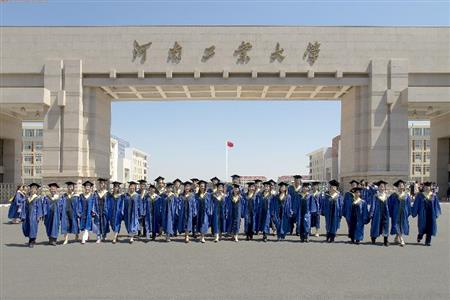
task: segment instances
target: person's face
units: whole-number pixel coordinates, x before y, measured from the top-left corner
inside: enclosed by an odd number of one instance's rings
[[[212,180],[212,184],[215,185],[219,184],[218,183],[218,181],[219,180],[216,179]]]
[[[222,185],[218,185],[217,188],[218,191],[222,193],[224,190],[224,186]]]
[[[285,185],[281,185],[279,189],[279,191],[284,193],[286,190],[286,186]]]
[[[239,178],[235,177],[233,178],[232,179],[232,183],[235,184],[239,184]]]
[[[173,192],[173,186],[166,186],[167,193],[168,192]]]
[[[164,187],[164,181],[163,180],[159,180],[158,182],[158,186],[161,188]]]
[[[318,185],[313,185],[312,187],[313,191],[317,191],[318,189]]]
[[[154,187],[150,187],[149,190],[150,193],[152,194],[156,193],[156,189]]]
[[[130,186],[129,184],[129,191],[130,193],[134,193],[136,189],[136,185],[135,184],[131,184]]]
[[[264,186],[264,191],[266,191],[266,192],[270,191],[271,186],[266,184]]]
[[[239,187],[234,187],[233,189],[233,193],[236,195],[240,193],[240,191]]]
[[[297,185],[301,184],[302,182],[301,178],[294,178],[294,183]]]
[[[405,184],[403,183],[399,183],[398,188],[401,192],[402,191],[405,189]]]
[[[29,192],[30,188],[27,186],[25,186],[24,189],[25,192]]]
[[[113,188],[113,192],[117,194],[118,193],[120,192],[120,186],[118,185],[114,185]]]
[[[67,187],[68,193],[73,193],[74,189],[74,185],[68,185]]]
[[[184,191],[186,192],[190,192],[192,188],[193,187],[189,184],[184,186]]]
[[[30,189],[32,194],[36,194],[38,190],[36,186],[32,186]]]
[[[385,185],[386,184],[380,184],[380,186],[378,187],[381,192],[384,192],[386,188]]]
[[[141,183],[140,186],[140,190],[145,190],[146,188],[146,184],[145,183]]]
[[[176,181],[174,185],[176,189],[179,189],[181,185],[181,183],[177,181]]]
[[[429,192],[431,190],[430,186],[424,185],[423,189],[424,187],[424,192]]]
[[[201,191],[205,191],[206,189],[206,185],[203,183],[202,182],[199,186],[199,188]]]
[[[361,181],[361,185],[362,187],[366,187],[366,185],[367,185],[365,181]]]
[[[360,198],[361,194],[359,190],[354,193],[355,194],[355,198]]]
[[[304,186],[302,188],[302,192],[305,193],[309,192],[308,191],[308,187]]]
[[[351,184],[352,188],[354,188],[358,186],[358,184],[354,182]]]
[[[104,190],[106,187],[106,182],[104,181],[99,181],[99,188],[100,190]]]
[[[260,182],[259,181],[256,185],[257,189],[261,189],[262,187],[262,183]]]
[[[335,186],[330,186],[330,191],[333,192],[337,192],[337,187]]]
[[[251,187],[250,185],[248,189],[250,190],[248,191],[255,192],[256,188],[256,186],[255,185],[251,185]]]
[[[85,192],[88,193],[91,191],[92,187],[90,184],[88,184],[84,186]]]

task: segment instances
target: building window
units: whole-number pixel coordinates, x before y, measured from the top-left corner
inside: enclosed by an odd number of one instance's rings
[[[421,158],[421,153],[416,153],[414,156],[414,161],[419,161],[420,163],[422,156]]]
[[[43,129],[36,129],[36,136],[38,137],[42,137],[43,135]]]
[[[429,151],[430,150],[430,146],[431,144],[429,140],[425,140],[424,143],[424,149],[425,151]]]
[[[430,136],[430,128],[423,128],[423,135],[426,136]]]
[[[421,136],[422,134],[422,128],[413,128],[413,136]]]
[[[42,149],[42,143],[38,142],[36,142],[35,145],[35,151],[41,151]]]
[[[422,149],[421,145],[421,141],[418,141],[414,140],[413,143],[413,150],[416,150],[417,151]]]
[[[24,162],[28,164],[32,164],[33,162],[33,155],[29,154],[28,155],[24,155]]]
[[[430,173],[430,166],[425,166],[424,169],[424,175],[426,175]]]
[[[33,168],[28,166],[26,166],[23,168],[24,174],[24,175],[31,176],[32,176],[33,172],[32,173]]]
[[[34,129],[25,129],[25,131],[24,136],[27,137],[34,137]]]
[[[429,164],[430,160],[430,153],[426,153],[425,156],[424,162],[428,162]]]
[[[35,163],[40,164],[41,164],[42,160],[42,155],[40,154],[36,154],[35,157]]]
[[[23,151],[32,151],[32,142],[24,142],[23,145]]]
[[[37,175],[41,175],[41,167],[39,166],[35,168],[35,174]]]
[[[420,165],[416,165],[415,167],[414,165],[414,173],[417,174],[421,174],[422,169]]]

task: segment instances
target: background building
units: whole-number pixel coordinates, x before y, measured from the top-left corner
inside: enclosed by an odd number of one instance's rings
[[[332,176],[332,147],[324,147],[307,154],[309,158],[309,176],[311,180],[326,181],[331,180]]]
[[[29,184],[33,182],[40,184],[42,184],[42,156],[43,134],[43,122],[23,122],[22,125],[22,182],[25,184]]]
[[[410,176],[410,180],[415,181],[421,182],[430,180],[430,157],[431,145],[430,136],[431,138],[430,128],[429,124],[424,124],[410,123],[409,128],[409,146]]]
[[[124,166],[125,152],[126,148],[130,147],[130,143],[125,140],[113,135],[111,135],[110,143],[111,147],[110,162],[110,175],[111,181],[125,182]]]
[[[253,182],[257,179],[264,181],[268,180],[267,179],[265,176],[241,176],[240,179],[240,183],[241,185],[245,185],[249,182]]]
[[[123,171],[124,175],[124,182],[132,180],[136,181],[141,179],[148,180],[149,155],[143,151],[135,148],[125,148],[125,157],[123,161],[124,163]]]
[[[277,183],[283,182],[292,184],[294,181],[293,175],[283,175],[278,177]],[[303,175],[299,174],[302,176],[302,180],[307,180],[311,179],[309,175]]]
[[[332,165],[332,173],[331,175],[332,179],[336,179],[336,180],[340,181],[340,162],[341,152],[341,141],[340,134],[332,139],[332,149],[331,153]]]

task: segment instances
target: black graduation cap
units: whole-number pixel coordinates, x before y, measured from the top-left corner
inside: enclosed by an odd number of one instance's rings
[[[68,181],[64,183],[68,186],[71,185],[75,186],[76,184],[76,183],[71,181]]]
[[[38,184],[36,183],[33,183],[29,184],[29,186],[30,188],[34,186],[38,188],[42,187]]]
[[[235,178],[240,178],[240,176],[236,174],[235,174],[230,177],[234,179]]]
[[[211,183],[213,181],[219,181],[221,180],[217,177],[214,177],[210,179]]]
[[[161,180],[164,180],[165,178],[161,176],[159,176],[153,180],[156,182],[157,182]]]
[[[255,179],[254,181],[255,185],[256,183],[260,183],[263,181],[259,179]]]
[[[146,183],[148,182],[144,179],[141,179],[137,181],[139,182],[137,183],[142,184]]]
[[[284,182],[281,182],[277,185],[280,186],[288,186],[288,184]]]
[[[375,185],[380,186],[382,184],[386,185],[388,183],[382,180],[379,181],[374,183]]]
[[[219,182],[218,181],[217,186],[224,186],[224,183],[223,182]]]
[[[203,180],[199,180],[198,182],[199,186],[201,184],[205,184],[206,186],[207,182]]]
[[[271,179],[268,181],[272,184],[276,184],[276,182],[272,179]]]
[[[84,186],[88,185],[93,186],[93,183],[90,181],[88,180],[84,182],[83,181],[82,186]]]
[[[232,184],[233,188],[240,188],[240,185],[238,184],[233,184],[233,186]]]
[[[318,185],[321,183],[319,181],[315,181],[311,183],[313,186]]]
[[[173,182],[174,185],[176,182],[183,183],[179,178],[176,178]]]
[[[425,186],[431,186],[432,184],[432,182],[427,181],[422,184]]]
[[[400,183],[401,183],[405,184],[406,182],[400,179],[398,180],[392,184],[396,187],[398,187]]]
[[[354,187],[356,188],[352,188],[351,191],[353,193],[357,192],[358,190],[359,192],[363,189],[359,187]]]
[[[250,186],[254,186],[255,184],[255,182],[248,182],[247,185]]]
[[[173,184],[169,182],[169,183],[166,184],[166,188],[167,186],[168,188],[173,186]]]
[[[108,180],[104,178],[98,178],[97,181],[102,182],[107,182]]]
[[[333,179],[334,180],[329,181],[329,185],[332,186],[339,187],[339,182]]]
[[[197,178],[191,178],[190,180],[193,182],[197,182],[200,180]]]
[[[183,183],[186,187],[186,185],[190,185],[193,184],[189,181],[186,181]]]
[[[49,187],[56,186],[54,187],[59,188],[59,185],[57,183],[53,182],[54,183],[49,183],[48,185]]]
[[[353,184],[354,183],[359,184],[359,182],[355,180],[352,180],[348,183]]]
[[[129,181],[128,184],[130,185],[134,185],[132,184],[137,185],[137,182],[135,181]]]
[[[156,189],[156,186],[154,184],[150,184],[148,187],[149,189],[154,188],[152,189]]]
[[[271,185],[271,181],[266,181],[262,183],[264,184],[262,185]]]
[[[361,179],[360,182],[361,184],[367,182],[363,179]]]
[[[311,185],[309,183],[305,182],[301,184],[303,185],[301,186],[305,187],[309,187]]]
[[[302,176],[300,175],[293,175],[293,178],[296,179],[302,179]]]
[[[119,186],[123,183],[116,181],[114,181],[112,182],[113,186],[119,185]]]

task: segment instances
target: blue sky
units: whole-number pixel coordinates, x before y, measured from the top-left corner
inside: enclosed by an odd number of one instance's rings
[[[229,174],[236,173],[247,175],[263,175],[275,178],[280,175],[306,172],[307,158],[305,154],[317,148],[331,145],[331,139],[340,132],[340,102],[323,101],[273,102],[202,101],[198,102],[121,102],[112,104],[112,133],[129,141],[133,146],[148,152],[151,156],[150,166],[150,177],[162,175],[170,179],[175,177],[188,178],[194,176],[208,179],[215,175],[223,179],[225,175],[225,140],[235,141],[235,148],[230,151]],[[88,1],[10,0],[0,4],[0,24],[24,26],[53,25],[57,26],[96,25],[309,25],[407,26],[450,26],[450,1],[319,1],[233,1]]]

